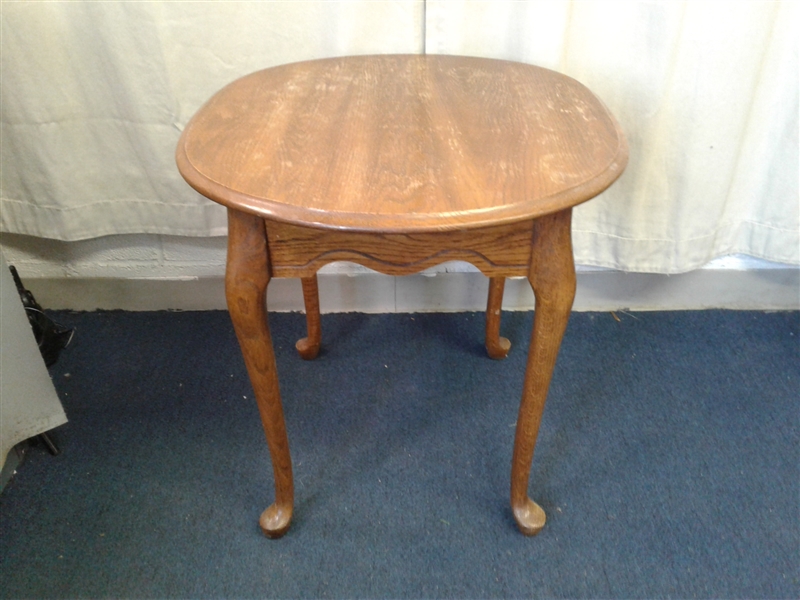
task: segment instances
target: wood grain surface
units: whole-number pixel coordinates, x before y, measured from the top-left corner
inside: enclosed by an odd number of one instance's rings
[[[254,215],[230,209],[228,213],[228,251],[225,284],[227,305],[242,352],[264,429],[272,461],[276,500],[260,515],[259,524],[265,535],[275,538],[280,537],[288,530],[293,512],[294,494],[292,467],[278,380],[274,350],[269,328],[265,301],[267,285],[271,279],[263,220]]]
[[[353,231],[409,232],[440,231],[500,224],[551,213],[587,200],[604,190],[620,175],[627,161],[627,144],[614,118],[586,87],[562,74],[526,64],[481,58],[427,55],[386,55],[334,58],[291,64],[260,71],[229,84],[207,102],[186,126],[175,154],[183,177],[200,193],[225,205],[283,222]]]
[[[460,260],[472,263],[488,276],[504,276],[527,275],[533,227],[529,221],[478,229],[437,232],[433,236],[425,233],[392,233],[333,231],[287,224],[274,221],[266,221],[267,236],[273,277],[309,277],[327,263],[335,261],[351,261],[388,275],[407,275],[447,261]]]

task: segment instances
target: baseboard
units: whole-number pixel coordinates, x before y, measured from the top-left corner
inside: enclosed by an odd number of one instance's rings
[[[748,310],[800,310],[800,269],[794,267],[761,269],[702,269],[679,275],[628,273],[609,270],[579,270],[577,291],[574,308],[578,311],[644,310],[697,310],[714,308]],[[319,276],[321,308],[323,312],[356,312],[377,313],[481,311],[485,308],[488,281],[482,274],[474,272],[454,272],[402,277],[392,277],[370,272],[357,274],[323,273]],[[44,308],[82,310],[115,309],[136,311],[151,310],[208,310],[225,308],[224,280],[219,278],[148,279],[98,278],[33,278],[24,281]],[[299,280],[273,279],[268,289],[268,305],[271,312],[299,311],[303,309]],[[505,310],[531,310],[535,299],[525,279],[511,279],[507,281],[503,305]]]

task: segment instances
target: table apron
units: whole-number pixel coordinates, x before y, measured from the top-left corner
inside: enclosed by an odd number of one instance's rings
[[[407,234],[361,232],[345,232],[293,225],[269,220],[265,220],[272,277],[311,277],[325,264],[336,261],[350,261],[389,275],[405,275],[415,273],[444,262],[456,260],[470,262],[489,277],[527,276],[529,269],[533,225],[532,220],[477,229]]]

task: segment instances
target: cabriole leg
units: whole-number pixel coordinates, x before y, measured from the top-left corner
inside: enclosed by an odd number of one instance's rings
[[[510,348],[510,341],[506,338],[500,336],[500,328],[502,301],[503,297],[505,278],[501,277],[491,277],[489,281],[489,290],[487,303],[486,316],[485,344],[487,352],[490,358],[495,359],[502,359],[506,357]]]
[[[255,395],[273,465],[275,489],[275,502],[262,513],[258,524],[268,537],[279,538],[289,529],[293,508],[293,482],[291,462],[276,369],[275,357],[268,324],[265,301],[270,272],[264,223],[262,219],[253,215],[228,209],[229,236],[226,275],[226,297],[229,310]]]
[[[319,295],[317,278],[316,274],[312,276],[301,278],[306,316],[308,336],[301,339],[296,343],[296,348],[302,358],[306,360],[311,360],[317,357],[320,348],[321,340],[321,331],[320,314]]]
[[[521,403],[517,423],[512,462],[511,485],[511,506],[519,529],[526,535],[536,535],[545,525],[545,512],[528,497],[528,487],[533,454],[552,373],[574,299],[576,283],[570,231],[571,208],[558,213],[539,218],[534,222],[533,243],[530,265],[529,280],[535,294],[535,313]]]

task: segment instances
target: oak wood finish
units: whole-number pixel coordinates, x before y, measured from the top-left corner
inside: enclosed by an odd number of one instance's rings
[[[490,357],[497,360],[505,358],[510,350],[510,341],[506,338],[500,336],[501,311],[505,280],[503,277],[490,277],[486,314],[485,346]]]
[[[517,525],[524,534],[533,535],[539,532],[545,524],[545,512],[529,498],[527,492],[532,458],[553,369],[574,298],[576,281],[571,242],[571,208],[534,220],[534,233],[528,279],[533,289],[535,297],[534,325],[531,337],[521,403],[516,427],[511,476],[511,505]]]
[[[273,275],[277,277],[310,277],[326,264],[335,261],[351,261],[388,275],[403,275],[417,272],[446,261],[461,260],[472,263],[488,276],[527,275],[532,231],[529,221],[493,227],[461,231],[443,231],[434,236],[424,233],[385,233],[338,231],[305,227],[267,220],[268,245],[273,264]]]
[[[623,172],[628,156],[624,136],[605,106],[577,81],[545,69],[506,61],[448,56],[361,56],[310,61],[260,71],[229,84],[197,112],[183,132],[175,155],[180,172],[192,188],[229,208],[229,242],[226,287],[228,305],[254,389],[272,459],[275,478],[275,500],[259,520],[266,535],[281,536],[289,526],[293,503],[291,463],[265,306],[265,289],[271,277],[302,277],[309,335],[297,344],[303,358],[316,357],[321,339],[316,271],[330,261],[349,260],[391,275],[409,274],[448,260],[468,260],[490,277],[486,330],[487,352],[500,359],[510,344],[498,334],[504,277],[526,275],[535,293],[536,308],[512,458],[511,507],[520,531],[531,536],[544,526],[545,513],[527,496],[531,461],[552,372],[574,297],[575,278],[570,235],[571,208],[603,191]]]
[[[312,360],[317,357],[321,343],[321,323],[318,284],[316,274],[301,279],[306,317],[308,336],[297,341],[296,347],[301,357],[306,360]]]
[[[256,72],[227,85],[203,106],[184,129],[176,154],[181,173],[197,191],[224,205],[279,221],[334,230],[398,233],[467,229],[525,220],[578,204],[600,193],[620,175],[627,160],[627,146],[614,118],[589,90],[575,80],[550,70],[514,62],[455,56],[382,55],[336,58],[296,63]]]
[[[254,391],[273,464],[275,491],[275,502],[262,513],[259,523],[262,530],[268,537],[281,537],[289,527],[293,509],[293,480],[288,441],[280,396],[274,352],[267,320],[266,289],[271,278],[263,220],[252,214],[228,209],[228,254],[226,272],[226,298],[229,311]]]

